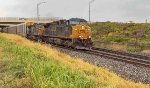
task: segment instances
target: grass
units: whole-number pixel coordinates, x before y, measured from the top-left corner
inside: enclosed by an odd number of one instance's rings
[[[5,34],[0,33],[0,69],[0,73],[4,74],[4,76],[0,79],[2,82],[2,86],[6,87],[7,88],[150,88],[150,86],[140,83],[136,83],[129,81],[123,79],[115,74],[110,72],[106,69],[102,68],[99,68],[93,65],[87,63],[79,59],[75,59],[67,55],[60,53],[56,50],[40,44],[36,43],[34,43],[24,38],[15,35]]]
[[[125,23],[109,22],[95,22],[97,23],[93,23],[89,25],[91,27],[92,31],[92,36],[93,40],[102,42],[107,43],[111,44],[110,45],[110,46],[103,46],[103,48],[107,47],[111,47],[114,49],[117,50],[119,49],[116,47],[112,47],[113,46],[115,46],[112,44],[119,44],[117,45],[123,44],[127,45],[127,47],[123,49],[121,49],[121,50],[133,52],[140,52],[145,51],[144,49],[149,46],[150,48],[150,23]],[[95,45],[100,47],[99,44],[97,44]],[[140,48],[135,48],[134,46],[138,47]],[[148,51],[147,53],[149,53]]]
[[[100,43],[95,43],[93,44],[97,47],[101,47],[111,49],[119,50],[123,51],[127,51],[128,47],[127,45],[114,44],[110,44]]]

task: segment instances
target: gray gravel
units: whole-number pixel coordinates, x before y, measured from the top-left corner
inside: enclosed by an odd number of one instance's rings
[[[127,63],[111,59],[107,59],[99,56],[87,54],[83,52],[84,53],[73,51],[68,50],[66,49],[58,48],[56,49],[63,53],[67,54],[73,57],[81,58],[85,61],[95,65],[98,66],[106,68],[115,73],[119,75],[125,79],[130,80],[136,82],[140,82],[146,84],[150,84],[150,68],[140,66]]]

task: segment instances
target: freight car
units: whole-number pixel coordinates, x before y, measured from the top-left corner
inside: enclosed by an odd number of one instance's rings
[[[69,47],[77,48],[86,47],[90,47],[92,46],[91,33],[91,28],[85,24],[87,24],[87,21],[83,19],[77,18],[71,18],[73,19],[65,20],[61,20],[46,24],[35,24],[29,27],[29,29],[27,33],[28,36],[27,37],[31,39],[37,40],[38,41],[42,41],[46,42],[53,43],[60,45],[63,45]]]
[[[25,37],[26,37],[26,23],[21,23],[23,24],[20,24],[16,26],[12,26],[8,27],[9,26],[3,27],[0,28],[0,32],[4,33],[15,34]]]

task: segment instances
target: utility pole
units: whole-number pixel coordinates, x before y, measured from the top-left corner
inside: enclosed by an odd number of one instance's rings
[[[91,5],[89,1],[89,24],[91,20],[90,18],[91,16]]]
[[[93,0],[89,1],[89,24],[91,21],[91,4],[96,0]]]
[[[39,12],[39,6],[44,3],[47,3],[45,2],[41,2],[37,4],[37,20],[39,25],[39,15],[40,17]]]
[[[148,20],[146,18],[146,23],[148,23]]]

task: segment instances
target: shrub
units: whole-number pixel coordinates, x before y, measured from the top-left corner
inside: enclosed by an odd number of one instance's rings
[[[142,50],[142,48],[138,47],[131,47],[127,48],[127,51],[132,52],[141,52]]]

